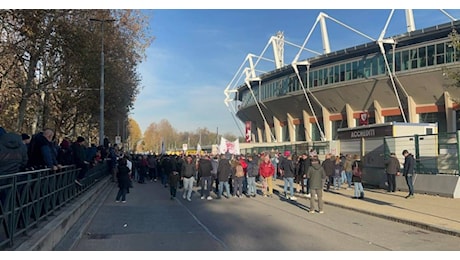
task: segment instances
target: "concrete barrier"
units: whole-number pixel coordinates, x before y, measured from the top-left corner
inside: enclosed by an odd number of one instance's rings
[[[434,195],[452,198],[460,198],[460,175],[436,174],[415,174],[413,179],[414,181],[414,192],[416,193]],[[384,168],[363,168],[363,185],[378,187],[383,189],[387,189],[387,177]],[[408,191],[405,177],[401,175],[402,176],[396,176],[396,186],[398,191]]]
[[[434,175],[424,174],[415,174],[413,178],[414,182],[414,192],[417,193],[442,196],[443,197],[456,198],[460,198],[460,176],[438,174]],[[401,175],[396,177],[396,185],[398,190],[403,191],[408,191],[408,190],[405,178]]]

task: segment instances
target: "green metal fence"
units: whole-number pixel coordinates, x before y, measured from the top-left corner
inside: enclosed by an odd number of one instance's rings
[[[15,243],[28,235],[41,224],[57,213],[61,208],[93,186],[95,182],[108,175],[107,167],[107,163],[101,163],[88,170],[85,177],[82,181],[83,186],[79,186],[74,182],[79,171],[75,166],[66,166],[59,170],[55,171],[48,169],[16,173],[17,174],[0,175],[0,249],[3,250],[14,247]]]
[[[459,131],[455,133],[443,133],[428,135],[416,135],[400,137],[385,137],[385,154],[389,154],[390,152],[394,152],[399,156],[402,150],[406,149],[413,154],[416,159],[416,172],[423,174],[451,174],[456,175],[459,173],[458,146]]]
[[[459,141],[460,131],[453,133],[443,133],[427,135],[414,135],[398,137],[391,137],[373,138],[369,141],[363,140],[356,140],[364,145],[359,145],[363,150],[359,153],[363,156],[365,167],[384,172],[384,159],[388,157],[392,151],[395,153],[402,164],[404,160],[401,152],[406,149],[416,157],[416,172],[422,174],[441,174],[458,175],[460,167],[459,164]],[[331,153],[336,155],[340,154],[340,139],[332,142],[308,142],[295,144],[281,145],[268,144],[266,145],[257,144],[256,146],[239,150],[243,154],[251,154],[265,152],[278,152],[282,153],[286,150],[299,155],[312,149],[316,151],[320,159],[324,158],[324,154]]]

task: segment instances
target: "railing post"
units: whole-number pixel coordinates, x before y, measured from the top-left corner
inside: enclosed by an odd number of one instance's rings
[[[416,172],[419,173],[420,173],[420,154],[419,139],[419,135],[415,134],[414,136],[415,144],[414,142],[415,150],[416,167]]]
[[[460,159],[458,157],[460,154],[460,131],[459,129],[456,133],[456,142],[457,146],[456,144],[457,160],[457,174],[460,175]]]

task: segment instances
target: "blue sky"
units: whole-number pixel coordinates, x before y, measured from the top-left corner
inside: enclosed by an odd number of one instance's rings
[[[112,8],[142,9],[150,18],[150,33],[156,38],[146,53],[147,58],[138,68],[142,79],[140,93],[135,102],[131,117],[137,121],[144,132],[151,123],[167,119],[177,131],[192,131],[205,127],[212,131],[219,129],[219,133],[230,133],[240,136],[244,130],[243,124],[231,113],[224,103],[224,90],[236,75],[245,58],[250,53],[260,55],[271,37],[279,31],[283,31],[285,40],[298,45],[302,45],[313,26],[320,11],[349,26],[375,39],[378,38],[388,18],[391,9],[396,9],[385,37],[405,33],[405,22],[404,9],[413,8],[416,28],[419,29],[450,21],[438,8],[442,8],[456,18],[460,18],[460,11],[455,1],[446,2],[440,1],[421,2],[389,0],[364,4],[359,0],[299,1],[290,0],[278,1],[246,1],[236,0],[222,5],[222,1],[197,0],[191,1],[182,0],[154,1],[137,0],[123,1],[119,0],[105,1],[82,0],[78,1],[40,1],[24,0],[19,6],[17,1],[2,2],[3,8]],[[327,23],[332,51],[341,49],[368,42],[369,40],[328,19]],[[318,52],[322,50],[319,26],[317,26],[307,44],[307,48]],[[290,64],[300,49],[285,44],[285,64]],[[273,69],[275,64],[268,62],[261,62],[257,68],[266,71]],[[302,52],[301,60],[310,57],[312,53]],[[272,56],[271,45],[263,57]]]
[[[219,133],[231,133],[239,136],[244,128],[242,124],[238,127],[228,108],[224,104],[224,90],[235,75],[249,52],[260,56],[270,37],[280,31],[284,32],[285,40],[298,45],[302,44],[313,26],[320,11],[349,26],[373,38],[378,38],[390,14],[391,9],[333,9],[275,10],[223,9],[217,10],[177,9],[171,10],[155,9],[143,11],[150,16],[151,30],[156,39],[147,52],[147,59],[139,68],[142,78],[142,90],[136,101],[132,116],[144,131],[150,123],[166,118],[177,131],[193,131],[200,127],[205,127],[214,132],[218,126]],[[331,49],[338,50],[371,41],[328,19],[327,24],[329,33]],[[446,15],[437,9],[429,10],[413,9],[416,27],[420,29],[449,21]],[[394,14],[385,36],[399,35],[405,32],[405,19],[404,10],[398,9]],[[321,53],[322,48],[319,27],[317,26],[305,47]],[[289,64],[300,50],[296,47],[285,45],[285,63]],[[274,69],[274,64],[269,62],[261,62],[259,68]],[[448,14],[460,18],[460,10],[447,10]],[[271,45],[263,57],[272,55]],[[301,57],[307,58],[313,55],[303,51]]]

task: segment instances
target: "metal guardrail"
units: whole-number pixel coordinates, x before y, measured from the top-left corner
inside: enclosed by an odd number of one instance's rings
[[[5,175],[0,175],[0,250],[6,250],[14,247],[17,241],[25,238],[37,227],[45,222],[51,217],[56,215],[59,210],[93,186],[95,182],[108,175],[107,163],[100,163],[87,171],[84,179],[80,181],[83,185],[79,186],[74,182],[80,170],[73,165],[64,167],[56,171],[49,169],[38,170]]]

